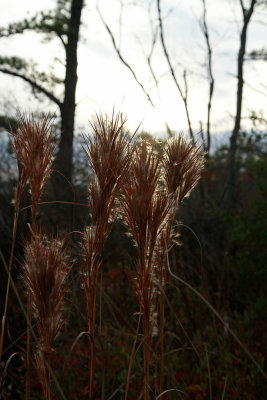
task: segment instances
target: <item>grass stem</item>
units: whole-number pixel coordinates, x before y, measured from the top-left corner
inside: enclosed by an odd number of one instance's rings
[[[5,328],[5,324],[7,316],[7,307],[9,295],[10,286],[11,278],[11,273],[13,261],[14,251],[16,237],[18,218],[18,209],[15,208],[14,214],[13,229],[12,241],[10,257],[8,271],[8,278],[6,292],[4,310],[4,314],[2,320],[1,328],[0,347],[0,363],[1,363],[3,347]]]

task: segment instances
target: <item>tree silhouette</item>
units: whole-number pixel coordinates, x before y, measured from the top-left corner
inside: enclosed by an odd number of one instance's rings
[[[61,131],[58,151],[56,159],[56,169],[60,174],[55,175],[56,189],[56,197],[64,195],[65,201],[69,196],[69,186],[68,181],[71,182],[72,176],[72,164],[73,142],[75,110],[76,106],[75,100],[75,96],[77,81],[77,51],[81,21],[81,16],[84,0],[57,0],[57,4],[54,10],[38,13],[34,17],[12,24],[5,28],[0,28],[0,37],[9,37],[16,34],[22,34],[26,31],[30,30],[41,34],[45,34],[46,40],[51,40],[55,37],[59,39],[63,47],[65,54],[65,77],[62,79],[52,73],[39,72],[36,64],[19,57],[0,57],[0,72],[19,78],[29,84],[34,94],[38,95],[42,94],[59,108],[61,123]],[[58,88],[63,88],[63,92],[62,96],[58,96],[56,92]],[[61,179],[63,175],[65,179]]]

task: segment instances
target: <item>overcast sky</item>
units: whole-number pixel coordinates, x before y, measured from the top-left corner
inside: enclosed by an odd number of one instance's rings
[[[77,113],[76,123],[77,131],[85,130],[94,112],[101,110],[110,114],[114,106],[128,117],[128,127],[133,130],[142,120],[143,129],[152,132],[163,131],[165,120],[174,131],[187,130],[186,117],[182,100],[170,76],[167,64],[159,40],[154,50],[152,64],[159,83],[158,91],[150,73],[146,58],[150,51],[152,38],[147,4],[152,3],[151,18],[156,27],[156,1],[148,0],[99,0],[99,9],[112,30],[124,58],[134,70],[138,78],[152,98],[155,108],[153,108],[127,68],[122,64],[113,48],[111,40],[96,10],[96,0],[86,0],[82,16],[83,24],[79,49],[79,59],[77,95]],[[200,119],[205,127],[207,111],[208,87],[206,66],[207,56],[205,42],[199,26],[199,20],[202,14],[202,0],[162,0],[162,11],[167,47],[179,82],[183,88],[183,71],[187,70],[188,84],[188,106],[194,129],[198,131]],[[215,88],[212,112],[212,132],[223,132],[232,130],[236,98],[236,86],[237,56],[242,18],[239,0],[207,0],[207,19],[212,47]],[[56,72],[62,74],[62,66],[54,58],[64,59],[64,54],[58,41],[44,43],[43,37],[37,34],[27,33],[14,37],[0,39],[0,55],[15,55],[35,60],[40,66],[40,70],[47,70],[52,65]],[[258,61],[248,61],[245,65],[245,84],[243,116],[247,116],[250,110],[261,111],[266,110],[267,102],[266,62]],[[57,111],[55,106],[45,102],[40,106],[34,99],[28,86],[16,79],[0,73],[0,113],[11,107],[29,110],[43,110]],[[1,0],[0,5],[1,25],[20,20],[42,9],[54,8],[55,0],[38,1],[34,0]],[[248,31],[247,52],[265,47],[267,35],[267,16],[262,7],[255,12]],[[248,124],[244,118],[243,124]]]

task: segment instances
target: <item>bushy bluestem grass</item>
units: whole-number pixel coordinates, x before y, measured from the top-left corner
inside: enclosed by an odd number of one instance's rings
[[[164,361],[164,299],[162,295],[166,285],[167,265],[167,256],[177,236],[173,229],[173,225],[176,213],[184,198],[189,195],[201,176],[204,166],[204,157],[201,149],[181,136],[170,139],[162,153],[156,153],[146,140],[134,140],[125,129],[125,120],[120,121],[120,114],[113,114],[111,120],[98,114],[95,122],[92,126],[92,134],[84,137],[84,149],[90,169],[88,187],[88,207],[90,215],[90,225],[84,227],[80,234],[82,268],[80,274],[86,301],[87,327],[90,340],[90,361],[88,398],[93,399],[93,387],[96,352],[95,341],[95,319],[98,283],[98,272],[101,267],[102,253],[105,242],[117,218],[121,219],[137,247],[137,257],[134,270],[129,273],[130,284],[135,294],[142,322],[143,348],[143,399],[148,400],[151,396],[150,378],[151,370],[151,349],[153,345],[153,338],[159,327],[161,356],[160,361],[160,391],[164,391],[163,367]],[[66,292],[69,264],[64,254],[64,248],[56,238],[47,239],[36,226],[36,216],[42,191],[52,171],[52,163],[54,146],[51,134],[50,121],[46,118],[37,123],[31,118],[21,116],[16,131],[11,132],[13,147],[18,163],[18,182],[15,194],[15,216],[17,221],[20,199],[28,181],[32,198],[32,225],[30,229],[30,238],[24,244],[24,260],[22,264],[23,278],[28,295],[29,311],[27,319],[31,320],[31,306],[37,322],[37,329],[39,337],[39,348],[35,359],[37,369],[43,385],[43,391],[46,399],[51,399],[50,382],[51,355],[56,337],[63,323],[63,303]],[[29,325],[28,330],[27,367],[29,376],[29,350]],[[30,379],[26,385],[26,399],[30,397]],[[4,335],[4,325],[2,325],[1,349]],[[11,275],[12,257],[9,270]],[[15,233],[12,238],[14,247]]]

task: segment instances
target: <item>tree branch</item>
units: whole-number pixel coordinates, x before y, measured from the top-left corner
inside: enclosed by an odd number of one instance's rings
[[[116,43],[114,36],[109,27],[105,21],[97,5],[97,10],[102,22],[104,25],[112,41],[113,45],[114,48],[118,56],[121,61],[130,71],[138,85],[139,85],[146,96],[151,105],[152,105],[154,109],[155,107],[149,94],[145,89],[143,85],[138,79],[134,71],[130,65],[126,62],[121,53]]]
[[[210,128],[211,110],[213,93],[214,91],[214,78],[212,68],[212,51],[210,43],[209,34],[206,17],[207,12],[206,5],[206,0],[202,0],[203,8],[203,16],[202,23],[200,23],[201,29],[205,38],[207,48],[208,58],[208,63],[207,70],[208,68],[209,90],[209,98],[208,102],[207,121],[207,144],[206,149],[209,155],[211,139]]]
[[[258,50],[254,50],[251,52],[249,54],[246,59],[248,60],[259,61],[257,60],[263,61],[267,61],[267,52],[266,48],[263,47],[262,49]]]
[[[247,32],[248,26],[256,4],[258,0],[251,0],[249,9],[245,9],[244,5],[242,0],[240,0],[241,7],[243,12],[243,25],[240,37],[240,45],[238,55],[238,61],[237,65],[238,75],[237,89],[236,112],[234,126],[230,140],[230,144],[228,162],[228,170],[226,183],[227,201],[227,206],[229,209],[234,207],[235,203],[235,194],[237,174],[236,167],[237,169],[236,162],[237,142],[240,130],[242,113],[243,88],[244,84],[244,60],[246,48],[247,36]]]
[[[63,37],[59,32],[55,32],[57,36],[61,42],[65,50],[66,50],[66,47],[67,45],[63,38]]]
[[[153,29],[153,23],[151,15],[151,4],[153,3],[150,3],[149,8],[149,19],[151,28],[152,36],[152,40],[150,52],[147,57],[147,60],[148,64],[151,74],[156,86],[158,93],[160,99],[160,96],[158,80],[153,69],[152,64],[152,58],[155,46],[157,41],[158,33],[158,27],[155,28],[157,29]]]
[[[18,72],[12,71],[5,68],[0,67],[0,72],[16,77],[20,78],[31,85],[33,88],[47,96],[51,101],[52,101],[60,108],[62,104],[59,99],[54,96],[53,94],[43,87],[35,82],[30,78],[29,78],[22,74]]]
[[[67,21],[63,15],[53,14],[53,11],[49,11],[46,13],[42,12],[37,14],[30,19],[25,19],[21,22],[18,22],[10,24],[5,28],[0,28],[0,37],[8,37],[17,34],[22,34],[25,30],[30,30],[41,33],[48,34],[54,33],[60,40],[65,49],[66,43],[63,38],[63,35],[68,33],[64,30],[64,25]]]
[[[165,42],[163,28],[162,18],[161,13],[161,9],[160,0],[157,0],[158,17],[160,30],[160,35],[162,47],[173,79],[182,99],[184,103],[187,119],[190,137],[194,142],[194,137],[190,119],[189,114],[187,99],[187,93],[184,95],[180,86],[177,80],[174,69],[171,63],[170,59]],[[186,93],[187,91],[187,85],[186,80],[185,78],[186,88]]]
[[[242,10],[243,16],[243,18],[245,18],[246,10],[244,6],[243,0],[240,0],[240,5]]]

